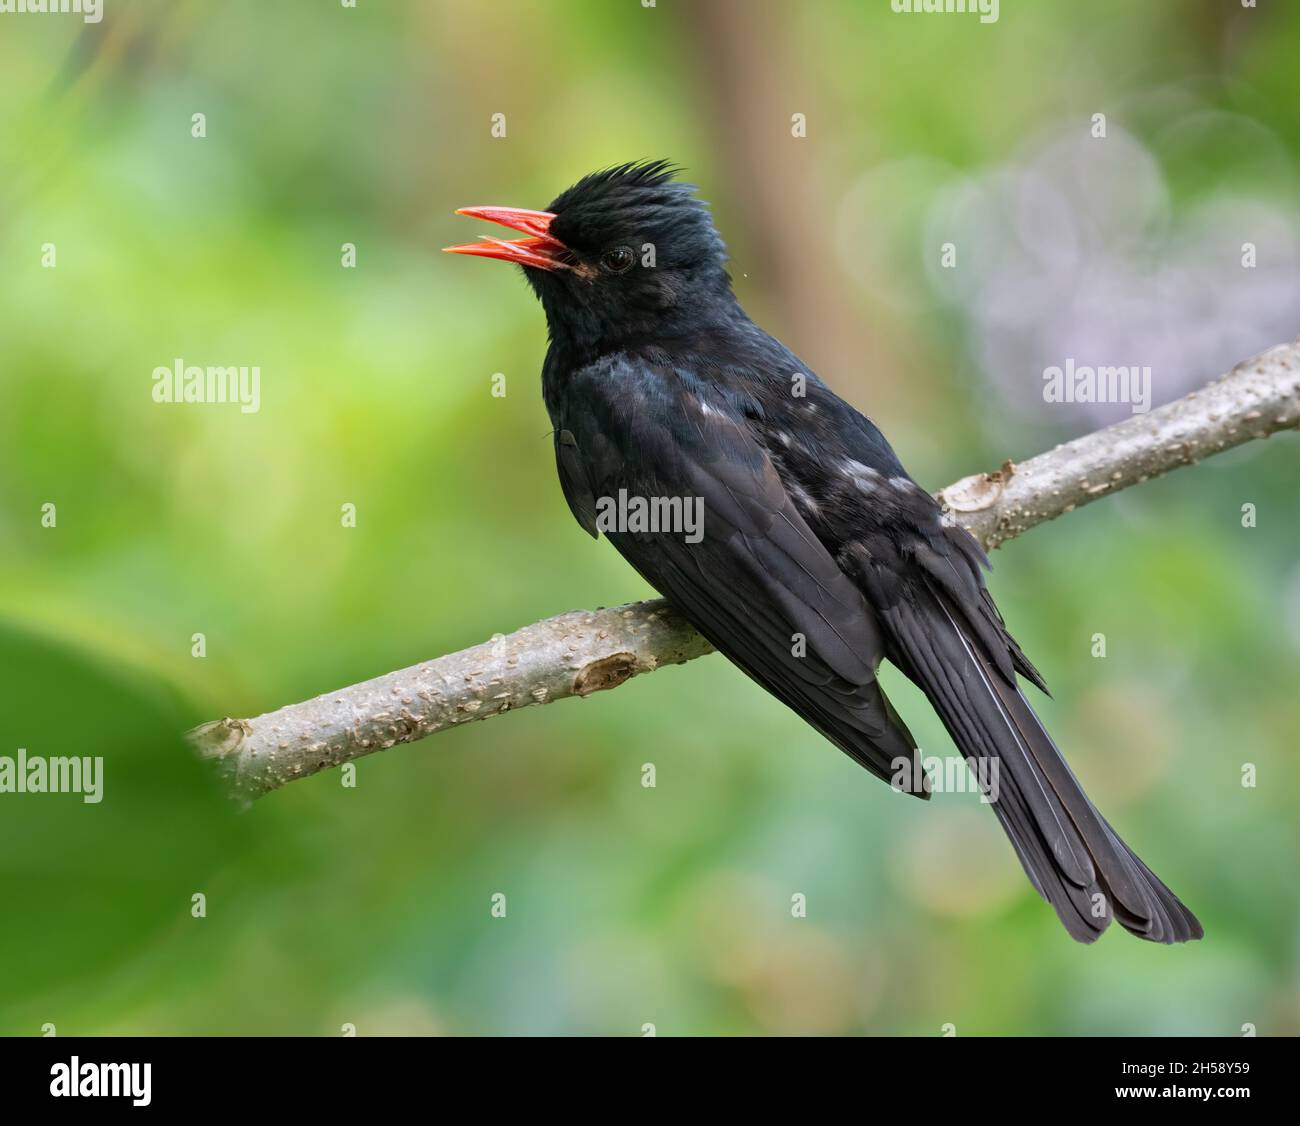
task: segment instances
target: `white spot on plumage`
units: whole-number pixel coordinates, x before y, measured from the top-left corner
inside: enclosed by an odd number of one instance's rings
[[[881,479],[880,473],[875,469],[856,460],[848,459],[842,463],[842,471],[854,481],[863,491],[872,492],[879,486]]]
[[[801,510],[816,513],[819,508],[818,504],[808,492],[799,483],[791,481],[788,486],[789,493]]]

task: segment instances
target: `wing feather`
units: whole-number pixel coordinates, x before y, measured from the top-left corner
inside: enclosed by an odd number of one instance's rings
[[[608,368],[567,401],[575,405],[563,422],[564,444],[557,439],[557,464],[567,499],[580,519],[596,513],[624,489],[629,497],[698,499],[703,513],[702,537],[694,544],[679,530],[653,532],[603,529],[614,546],[659,592],[675,604],[716,648],[874,775],[888,781],[897,777],[901,760],[911,766],[910,778],[922,780],[915,743],[875,679],[884,648],[877,623],[861,592],[811,530],[787,492],[768,455],[740,420],[719,409],[707,409],[663,372],[655,380]],[[678,396],[677,426],[656,428],[640,424],[650,411],[637,409],[648,388]]]

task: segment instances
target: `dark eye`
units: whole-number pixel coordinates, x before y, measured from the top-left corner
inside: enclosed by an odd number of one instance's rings
[[[635,255],[632,249],[627,246],[620,246],[608,250],[603,253],[601,261],[604,268],[613,273],[622,273],[629,269],[633,263]]]

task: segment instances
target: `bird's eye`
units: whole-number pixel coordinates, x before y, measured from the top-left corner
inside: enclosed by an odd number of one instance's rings
[[[629,269],[633,263],[635,255],[632,249],[627,246],[619,246],[606,251],[602,256],[602,265],[612,273],[622,273]]]

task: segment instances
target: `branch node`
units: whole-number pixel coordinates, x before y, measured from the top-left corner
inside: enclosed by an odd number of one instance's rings
[[[633,676],[636,670],[636,656],[629,652],[619,652],[591,662],[581,669],[574,680],[573,689],[575,695],[585,697],[595,692],[615,688]]]

